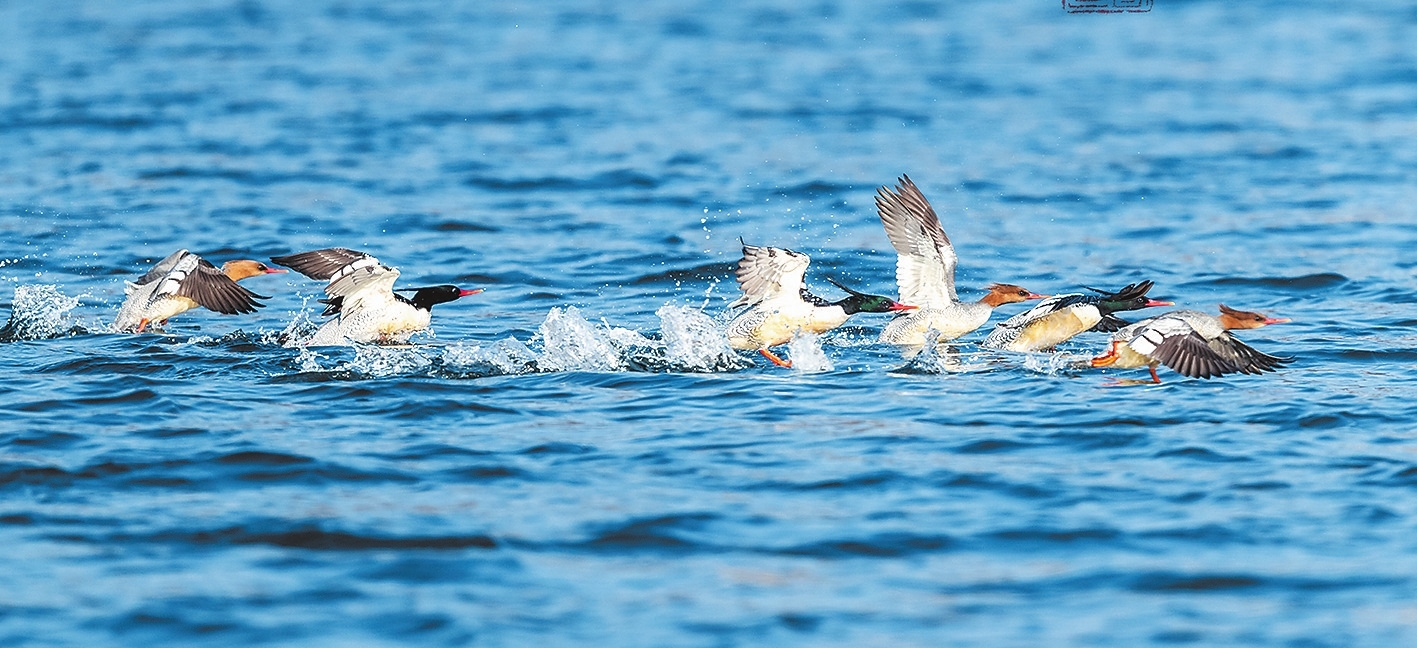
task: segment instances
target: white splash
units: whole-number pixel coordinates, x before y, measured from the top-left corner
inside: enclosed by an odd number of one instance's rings
[[[1064,372],[1090,367],[1090,356],[1064,352],[1056,353],[1032,353],[1024,354],[1022,365],[1024,369],[1051,376]]]
[[[806,373],[833,371],[834,367],[823,350],[818,335],[800,331],[788,344],[788,358],[791,362],[793,370]]]
[[[433,366],[433,360],[418,347],[396,346],[389,347],[367,344],[355,344],[355,358],[344,364],[338,369],[373,377],[384,377],[400,375],[428,374]]]
[[[712,371],[741,366],[742,362],[730,346],[721,326],[700,309],[666,304],[655,311],[661,322],[661,335],[665,349],[665,359],[672,368],[690,371]]]
[[[303,296],[301,307],[295,314],[294,318],[287,324],[285,328],[274,336],[274,341],[279,341],[285,348],[305,348],[320,326],[311,320],[307,308],[310,296]],[[264,338],[263,341],[273,341]]]
[[[444,348],[442,356],[444,367],[450,371],[485,376],[529,373],[535,370],[537,357],[535,353],[523,343],[510,336],[485,347],[477,344],[460,343]]]
[[[70,313],[80,302],[79,297],[69,297],[62,294],[55,285],[22,285],[15,288],[10,319],[0,331],[0,340],[8,341],[48,339],[84,331],[72,321]]]
[[[906,355],[908,361],[906,365],[894,371],[896,373],[929,374],[964,373],[988,370],[991,364],[979,353],[961,353],[945,343],[926,344],[921,347],[911,347]],[[911,350],[916,354],[911,357]]]
[[[615,348],[598,334],[593,327],[580,313],[578,309],[569,306],[564,309],[554,306],[536,332],[542,343],[543,350],[537,366],[544,371],[615,371],[623,368],[623,363]]]
[[[296,360],[299,365],[299,371],[302,373],[313,373],[327,371],[320,362],[327,359],[324,355],[305,347],[301,347]]]

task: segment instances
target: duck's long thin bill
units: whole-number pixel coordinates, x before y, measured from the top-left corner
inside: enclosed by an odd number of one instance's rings
[[[893,311],[900,311],[916,309],[918,308],[918,306],[903,304],[898,302],[894,302],[891,306],[888,307],[888,310]]]
[[[1143,307],[1175,306],[1174,302],[1154,300],[1148,299]]]
[[[1267,325],[1274,324],[1278,324],[1291,322],[1292,320],[1288,318],[1266,318],[1263,323]]]
[[[459,297],[472,295],[481,293],[485,290],[481,288],[477,288],[475,289],[459,289]]]

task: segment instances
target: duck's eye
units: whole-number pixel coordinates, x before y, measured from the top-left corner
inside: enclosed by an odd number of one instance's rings
[[[1025,297],[1029,294],[1028,291],[1020,289],[1016,294],[1019,296],[1023,296]]]

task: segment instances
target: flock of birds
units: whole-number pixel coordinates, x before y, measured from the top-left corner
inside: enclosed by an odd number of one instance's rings
[[[1155,368],[1162,364],[1187,377],[1208,378],[1235,373],[1257,374],[1274,370],[1293,359],[1268,355],[1243,343],[1230,332],[1289,321],[1221,306],[1219,316],[1192,310],[1175,310],[1131,324],[1115,313],[1174,304],[1146,297],[1153,284],[1146,280],[1116,290],[1046,296],[1009,284],[993,284],[977,303],[959,300],[954,282],[957,256],[932,206],[911,179],[903,175],[895,188],[880,187],[876,199],[878,213],[897,256],[898,300],[859,292],[828,279],[849,296],[833,303],[810,292],[804,283],[810,257],[784,248],[744,245],[735,276],[743,294],[729,308],[747,307],[727,324],[726,336],[733,349],[756,351],[780,367],[792,365],[771,350],[803,333],[819,334],[834,329],[855,313],[896,313],[880,333],[881,342],[913,350],[959,338],[983,326],[999,305],[1042,299],[1038,305],[997,325],[981,344],[986,348],[1023,352],[1052,351],[1059,344],[1087,330],[1113,333],[1107,350],[1089,360],[1092,367],[1149,368],[1152,383],[1161,382]],[[272,263],[326,283],[323,316],[330,317],[302,346],[325,346],[355,343],[400,344],[429,326],[432,307],[482,291],[449,285],[395,289],[399,271],[368,254],[344,248],[328,248],[270,258]],[[198,306],[228,315],[254,312],[263,297],[236,283],[249,277],[288,272],[253,260],[230,261],[219,268],[187,250],[178,250],[126,287],[126,299],[112,327],[117,332],[140,332]]]

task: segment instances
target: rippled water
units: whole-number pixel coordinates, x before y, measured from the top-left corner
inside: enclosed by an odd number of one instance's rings
[[[0,643],[7,645],[1128,645],[1400,646],[1417,642],[1417,483],[1414,250],[1417,240],[1417,13],[1399,3],[1156,2],[1150,14],[1069,16],[1057,3],[537,3],[533,5],[250,1],[227,3],[0,2],[0,295],[9,316],[0,347]],[[1154,295],[1208,311],[1220,302],[1296,320],[1241,336],[1261,350],[1298,358],[1278,373],[1111,388],[1106,374],[1069,367],[1105,344],[1096,333],[1066,344],[1063,356],[985,354],[972,342],[910,360],[875,343],[880,315],[792,346],[793,371],[726,349],[721,334],[739,238],[813,254],[809,282],[829,296],[828,275],[873,292],[893,293],[894,260],[871,203],[873,190],[908,172],[934,201],[959,251],[966,298],[995,280],[1049,293],[1155,279]],[[402,268],[404,285],[452,282],[488,291],[435,309],[433,334],[406,348],[284,349],[278,338],[317,323],[319,284],[290,274],[245,282],[272,300],[254,317],[188,313],[161,335],[108,335],[126,280],[180,246],[219,261],[333,245],[366,250]]]

